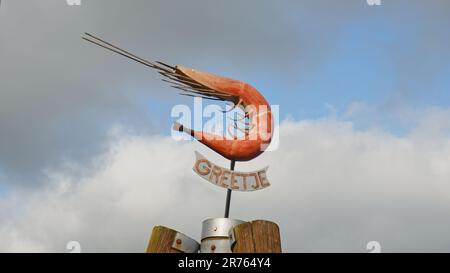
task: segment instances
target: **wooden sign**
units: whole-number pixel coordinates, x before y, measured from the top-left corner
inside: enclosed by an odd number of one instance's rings
[[[266,174],[268,167],[266,167],[258,171],[250,172],[239,172],[230,170],[216,165],[207,159],[197,151],[196,154],[196,161],[193,170],[200,176],[211,183],[217,186],[232,190],[241,191],[253,191],[263,189],[271,185],[270,184],[267,178]]]

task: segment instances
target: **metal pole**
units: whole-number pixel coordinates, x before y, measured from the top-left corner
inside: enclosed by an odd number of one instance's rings
[[[231,199],[232,190],[231,189],[227,189],[226,203],[225,210],[225,214],[224,218],[229,218],[229,214]],[[231,160],[230,165],[230,170],[234,172],[235,162],[234,160]]]

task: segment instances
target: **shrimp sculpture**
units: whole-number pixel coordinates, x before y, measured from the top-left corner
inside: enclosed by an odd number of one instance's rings
[[[223,77],[179,65],[173,66],[160,62],[150,62],[86,32],[83,39],[133,60],[157,70],[159,74],[165,77],[164,81],[169,83],[173,87],[181,91],[181,95],[197,97],[213,100],[226,101],[233,103],[233,106],[227,111],[231,111],[235,108],[241,108],[245,113],[238,118],[234,119],[234,124],[230,125],[236,129],[243,132],[244,136],[239,138],[235,135],[231,138],[227,138],[202,131],[197,131],[186,127],[176,122],[174,124],[173,129],[178,131],[187,133],[200,142],[226,158],[233,161],[247,161],[255,158],[265,151],[271,141],[273,133],[273,123],[271,110],[270,106],[264,97],[252,86],[244,82]],[[244,123],[244,129],[238,127],[238,122]],[[230,128],[229,127],[228,131],[231,135]]]

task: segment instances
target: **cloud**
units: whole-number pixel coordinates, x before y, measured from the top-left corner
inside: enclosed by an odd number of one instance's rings
[[[330,81],[330,90],[325,92],[315,85],[302,87],[301,82],[323,82],[323,61],[331,57],[342,42],[344,30],[363,23],[362,33],[367,33],[366,28],[378,21],[378,11],[382,11],[386,26],[380,30],[373,26],[374,38],[369,40],[379,47],[385,49],[383,56],[391,62],[396,76],[395,85],[381,111],[399,111],[399,105],[412,104],[411,99],[425,91],[444,96],[446,92],[433,91],[429,86],[442,85],[434,79],[443,74],[449,54],[448,45],[448,29],[440,27],[448,24],[448,1],[435,1],[431,4],[425,4],[421,1],[402,1],[388,2],[378,9],[369,6],[362,0],[343,4],[339,1],[285,1],[274,6],[273,1],[229,1],[217,3],[202,0],[182,1],[169,0],[151,1],[138,0],[125,4],[119,0],[85,1],[78,7],[69,6],[63,1],[17,0],[7,2],[0,17],[0,79],[0,168],[14,185],[39,186],[39,180],[45,180],[40,171],[45,167],[57,165],[61,159],[85,160],[102,151],[107,129],[117,122],[127,125],[131,129],[145,133],[162,132],[159,120],[167,116],[174,101],[183,102],[169,87],[161,83],[156,75],[139,65],[82,42],[80,36],[85,30],[97,34],[144,57],[160,59],[173,63],[178,63],[245,80],[261,89],[272,103],[284,105],[296,111],[316,105],[307,98],[319,93],[321,97],[333,97],[337,81]],[[377,40],[391,27],[397,35],[392,43],[384,44],[385,39]],[[385,71],[378,71],[379,77],[385,77]],[[355,43],[365,48],[368,43]],[[292,105],[293,97],[299,101]]]
[[[45,167],[56,165],[63,158],[84,160],[102,151],[101,143],[108,137],[104,134],[114,122],[126,123],[129,128],[146,133],[161,131],[159,120],[167,116],[177,94],[161,82],[156,74],[142,66],[83,42],[80,38],[83,32],[89,31],[132,51],[145,58],[154,58],[202,69],[264,85],[270,84],[260,80],[268,78],[278,82],[285,82],[300,79],[303,71],[309,71],[321,61],[331,50],[334,39],[338,36],[340,28],[351,11],[341,5],[327,1],[332,14],[313,2],[300,4],[296,1],[287,1],[282,5],[273,5],[273,1],[231,1],[216,3],[201,0],[185,1],[135,1],[125,4],[120,0],[82,1],[82,6],[69,6],[63,1],[16,0],[8,2],[0,17],[0,60],[0,167],[16,185],[39,186],[40,170]],[[296,74],[279,73],[281,67]],[[308,22],[312,17],[317,23]],[[297,57],[301,57],[302,63],[297,62]],[[176,102],[184,102],[178,96]]]
[[[396,107],[400,104],[408,105],[408,103],[415,98],[425,99],[434,96],[439,95],[440,89],[436,83],[440,83],[439,79],[444,71],[448,71],[449,67],[447,60],[450,56],[450,50],[444,46],[448,44],[450,31],[446,28],[440,26],[450,24],[450,18],[444,16],[450,9],[450,3],[447,1],[439,0],[425,5],[420,1],[398,1],[392,2],[392,9],[388,9],[388,16],[395,14],[401,18],[396,26],[391,26],[393,31],[398,35],[398,39],[402,41],[408,45],[396,42],[389,45],[390,51],[385,55],[390,61],[393,68],[395,91],[388,102],[396,102]],[[414,8],[415,12],[399,14],[401,7]]]
[[[380,242],[383,251],[450,251],[450,241],[448,212],[450,197],[450,136],[450,125],[438,122],[450,118],[449,111],[436,109],[423,116],[419,126],[409,134],[399,137],[380,130],[356,130],[351,123],[332,118],[299,121],[287,120],[282,123],[279,150],[266,153],[250,163],[238,163],[236,167],[241,170],[253,170],[269,165],[268,176],[273,186],[258,192],[233,194],[231,216],[242,220],[265,219],[276,221],[281,229],[284,252],[320,251],[349,251],[366,252],[366,243],[375,240]],[[91,252],[115,251],[144,252],[153,225],[166,225],[199,240],[202,220],[212,217],[222,217],[226,192],[202,180],[193,173],[194,150],[198,150],[219,165],[227,166],[227,162],[197,143],[179,143],[166,136],[138,136],[114,129],[114,135],[106,146],[108,151],[93,158],[89,165],[93,172],[80,178],[71,174],[78,164],[70,164],[63,169],[46,170],[48,182],[39,190],[16,190],[0,200],[0,251],[65,251],[66,242],[75,240],[81,243],[82,251]]]

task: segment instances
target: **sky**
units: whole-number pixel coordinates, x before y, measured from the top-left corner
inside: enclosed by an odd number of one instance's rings
[[[70,6],[63,0],[3,0],[0,9],[0,251],[45,251],[66,252],[66,242],[78,240],[85,252],[143,252],[153,225],[167,225],[198,239],[203,219],[222,216],[225,192],[202,181],[192,170],[196,149],[215,162],[227,167],[227,161],[193,141],[177,142],[170,137],[172,106],[179,104],[192,105],[192,99],[181,97],[148,68],[82,41],[82,33],[90,32],[148,59],[187,66],[245,81],[256,87],[270,103],[280,107],[279,149],[265,153],[253,161],[237,164],[237,168],[250,171],[269,165],[270,188],[254,193],[235,193],[230,216],[243,220],[266,219],[275,221],[281,228],[283,250],[287,252],[367,252],[366,242],[378,241],[386,252],[449,251],[450,173],[450,1],[383,0],[381,6],[369,6],[365,0],[244,1],[170,0],[81,0],[81,6]]]

